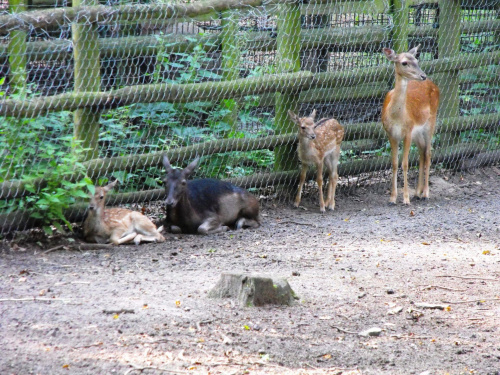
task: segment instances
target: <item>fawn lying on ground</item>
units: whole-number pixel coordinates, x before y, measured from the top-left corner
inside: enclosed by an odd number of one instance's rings
[[[429,199],[429,175],[431,159],[431,143],[435,128],[439,99],[439,87],[427,78],[426,74],[421,70],[415,57],[419,45],[406,53],[396,54],[392,49],[384,48],[383,52],[388,59],[395,63],[395,88],[386,95],[382,110],[382,122],[391,146],[392,166],[392,174],[390,203],[395,205],[397,197],[397,179],[399,142],[403,139],[403,157],[402,164],[404,184],[403,191],[403,201],[406,205],[410,204],[407,176],[408,166],[408,158],[412,140],[417,144],[420,154],[418,185],[416,191],[416,197]]]
[[[84,239],[89,242],[102,243],[110,242],[116,245],[133,241],[137,246],[141,241],[152,242],[162,242],[166,240],[159,232],[154,224],[145,216],[141,213],[121,208],[113,208],[105,209],[105,200],[106,194],[117,184],[116,180],[104,187],[95,187],[95,193],[91,198],[89,206],[89,212],[83,226],[84,232]]]
[[[299,186],[294,205],[299,208],[302,191],[306,176],[308,165],[313,163],[317,168],[317,182],[319,191],[320,211],[325,213],[325,204],[329,210],[334,210],[335,206],[335,194],[338,178],[338,172],[337,172],[342,140],[344,136],[344,128],[334,119],[322,119],[318,122],[314,122],[316,111],[314,109],[310,116],[300,118],[292,112],[288,111],[291,120],[297,124],[299,128],[298,137],[298,155],[302,164],[301,169]],[[326,203],[324,202],[322,186],[323,184],[323,164],[325,164],[329,175],[329,178]]]
[[[192,233],[207,234],[225,231],[230,227],[238,229],[245,227],[257,228],[260,224],[258,200],[248,192],[227,182],[214,179],[201,179],[188,181],[200,158],[197,158],[182,170],[172,168],[166,155],[162,160],[167,172],[165,182],[167,217],[165,223],[167,229],[174,233]]]

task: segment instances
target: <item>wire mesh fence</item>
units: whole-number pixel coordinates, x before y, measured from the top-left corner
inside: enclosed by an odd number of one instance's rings
[[[202,157],[196,176],[226,179],[249,189],[295,186],[298,179],[297,128],[286,113],[290,110],[303,116],[317,110],[317,119],[334,117],[346,128],[339,168],[345,183],[357,183],[359,175],[386,179],[390,166],[390,145],[379,118],[385,95],[394,85],[394,67],[381,52],[384,46],[403,52],[419,44],[419,65],[440,88],[441,98],[437,129],[433,139],[433,168],[456,167],[466,162],[494,163],[500,161],[500,17],[500,2],[488,0],[420,1],[377,0],[365,1],[312,0],[306,1],[209,0],[201,2],[170,2],[17,0],[0,3],[0,117],[0,233],[44,223],[64,222],[81,218],[85,210],[82,203],[88,186],[118,179],[121,191],[109,203],[114,204],[154,200],[163,197],[161,155],[167,154],[173,165],[184,166],[198,155]],[[418,150],[412,147],[409,165],[418,167]]]

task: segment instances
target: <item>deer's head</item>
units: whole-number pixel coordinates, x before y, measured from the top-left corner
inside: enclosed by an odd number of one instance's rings
[[[288,113],[290,118],[294,123],[298,125],[299,131],[299,136],[304,137],[314,140],[316,137],[315,129],[316,127],[315,121],[316,111],[315,109],[308,117],[298,117],[296,114],[289,110]]]
[[[167,206],[175,207],[179,201],[182,196],[186,193],[187,189],[187,183],[188,179],[193,172],[196,167],[199,160],[199,156],[193,161],[185,168],[181,170],[177,169],[173,169],[168,158],[165,154],[163,157],[163,163],[166,169],[166,176],[164,180],[165,184],[166,199],[165,202]]]
[[[411,80],[423,81],[427,79],[427,75],[422,71],[416,58],[417,51],[420,46],[419,44],[418,46],[405,53],[396,54],[394,50],[388,48],[384,48],[383,52],[387,58],[389,60],[395,63],[395,68],[396,74],[405,78]]]

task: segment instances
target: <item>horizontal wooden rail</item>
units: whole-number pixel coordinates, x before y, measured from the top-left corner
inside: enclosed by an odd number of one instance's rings
[[[160,102],[183,103],[201,100],[233,98],[249,95],[257,95],[274,92],[302,91],[317,87],[327,87],[331,89],[339,87],[350,87],[371,82],[379,81],[391,77],[393,73],[393,67],[389,65],[384,65],[379,67],[354,69],[348,71],[328,72],[315,74],[305,71],[275,75],[270,75],[227,81],[214,81],[190,84],[156,84],[132,86],[121,89],[105,92],[95,92],[67,93],[58,95],[32,99],[28,101],[16,100],[7,100],[0,102],[0,116],[27,117],[35,117],[49,112],[66,110],[70,111],[80,108],[89,108],[100,109],[115,108],[135,103],[147,103]],[[490,53],[463,55],[457,58],[443,59],[420,63],[424,71],[429,75],[440,72],[468,69],[500,63],[500,51]]]
[[[484,152],[484,145],[465,143],[438,150],[433,153],[432,164],[447,162],[456,164],[460,168],[464,168],[464,163],[457,163],[458,160],[482,153],[484,159],[495,162],[500,160],[500,151]],[[227,179],[231,183],[244,188],[259,188],[271,185],[295,185],[298,179],[299,170],[281,172],[256,174],[246,177]],[[339,165],[339,176],[347,176],[384,170],[390,167],[390,157],[381,157],[372,159],[344,162]],[[0,214],[0,233],[6,233],[17,230],[25,230],[42,224],[39,220],[33,219],[28,211],[16,211],[16,212]],[[164,189],[154,189],[135,193],[128,193],[109,195],[106,204],[111,205],[137,203],[160,200],[164,197]],[[64,215],[71,222],[80,222],[84,220],[87,204],[76,204],[65,210]],[[418,155],[412,154],[409,159],[410,165],[418,165]],[[309,171],[308,179],[313,178],[315,172]]]
[[[152,56],[157,54],[159,50],[166,53],[179,52],[190,52],[198,45],[202,45],[208,51],[216,50],[221,43],[219,34],[188,35],[168,34],[160,37],[156,35],[113,38],[99,38],[99,47],[102,58],[141,56]],[[330,28],[307,30],[301,30],[301,48],[305,50],[319,48],[332,48],[351,52],[364,50],[377,51],[387,44],[390,37],[390,29],[382,26],[366,26],[362,28]],[[29,60],[33,61],[46,60],[59,61],[66,60],[72,56],[72,44],[70,40],[54,40],[50,41],[42,41],[28,42],[26,54]],[[272,37],[269,32],[248,32],[243,35],[247,50],[262,51],[271,51],[276,49],[276,38]],[[460,31],[465,34],[500,30],[500,20],[483,20],[475,22],[462,22]],[[410,26],[409,36],[413,38],[437,37],[438,31],[430,25],[418,26]],[[9,55],[6,45],[0,45],[0,61],[5,61]]]
[[[281,145],[296,143],[296,134],[287,134],[285,135],[271,136],[258,138],[228,139],[207,142],[162,152],[90,160],[84,163],[89,177],[94,178],[106,175],[116,171],[122,170],[130,172],[139,169],[161,166],[161,159],[163,152],[167,154],[172,163],[187,159],[192,159],[197,155],[210,155],[216,153],[238,151],[250,151],[262,149],[273,149]],[[467,130],[480,129],[488,130],[500,128],[500,113],[493,114],[443,119],[437,123],[437,133],[458,132]],[[385,132],[380,122],[347,124],[344,141],[354,141],[362,139],[370,139],[374,140],[385,139]],[[0,184],[0,199],[18,198],[28,194],[26,187],[26,181],[17,181],[7,181]],[[44,186],[45,182],[42,178],[29,182],[38,189]],[[349,145],[344,145],[344,150],[348,149]],[[74,176],[73,180],[77,179],[82,176]]]
[[[185,4],[181,3],[169,4],[133,4],[117,6],[93,6],[47,9],[17,13],[15,16],[5,15],[0,16],[0,33],[15,29],[42,28],[52,25],[59,25],[71,22],[97,22],[102,23],[123,21],[136,22],[153,19],[161,19],[191,17],[195,17],[209,13],[222,11],[226,10],[260,6],[264,3],[269,3],[277,0],[213,0],[209,1],[201,1]],[[295,0],[278,0],[281,2],[294,2]]]
[[[136,103],[146,103],[163,102],[182,103],[203,100],[231,98],[249,95],[257,95],[268,92],[276,92],[297,91],[311,87],[313,76],[312,72],[303,71],[295,73],[287,73],[276,75],[268,75],[228,81],[216,81],[188,84],[157,84],[130,86],[125,88],[106,92],[85,92],[77,93],[73,92],[26,101],[14,100],[7,100],[0,103],[0,116],[35,117],[44,113],[55,111],[72,110],[81,108],[105,109],[118,107]]]

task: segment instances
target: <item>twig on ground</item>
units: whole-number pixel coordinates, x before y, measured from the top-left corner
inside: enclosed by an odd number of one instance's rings
[[[65,247],[67,245],[61,245],[54,247],[45,251],[40,254],[40,255],[44,255],[49,253],[60,249]]]
[[[357,332],[348,331],[341,328],[337,326],[331,325],[332,328],[336,329],[341,332],[351,334],[359,335],[359,333]]]
[[[292,221],[289,220],[285,221],[280,221],[279,224],[293,224],[306,226],[310,226],[314,228],[317,228],[318,226],[313,224],[300,222]]]
[[[421,289],[424,290],[434,288],[436,288],[453,291],[458,291],[462,292],[468,290],[466,289],[456,289],[442,286],[436,285],[429,285],[423,286],[425,285],[419,285],[425,287]]]
[[[105,314],[109,314],[111,315],[118,314],[135,314],[135,311],[132,309],[122,309],[118,310],[105,310],[101,311]]]
[[[196,325],[198,331],[202,330],[201,329],[201,325],[204,324],[209,324],[214,322],[214,320],[205,320],[203,321],[197,322]]]
[[[51,252],[56,251],[61,249],[72,250],[84,251],[95,250],[109,249],[114,247],[114,245],[108,244],[81,243],[77,244],[76,243],[74,244],[69,244],[59,245],[57,246],[40,253],[40,255],[45,255]]]
[[[490,278],[472,277],[465,276],[451,275],[438,275],[435,277],[448,277],[453,278],[470,279],[485,280],[494,281],[498,281],[498,279],[496,278]]]
[[[98,346],[102,346],[103,344],[102,342],[98,342],[98,343],[87,345],[79,346],[71,348],[73,350],[78,350],[80,349],[93,347]]]
[[[412,336],[394,335],[389,336],[392,338],[401,339],[430,339],[430,337],[428,336]]]
[[[470,303],[483,302],[496,301],[500,301],[500,298],[492,298],[490,299],[479,299],[464,301],[446,301],[442,300],[443,303],[452,304],[463,304]]]
[[[135,367],[133,368],[128,370],[123,374],[127,375],[134,371],[139,371],[141,372],[145,370],[153,370],[170,373],[177,374],[184,374],[188,373],[187,371],[183,371],[167,369],[162,368],[153,366],[146,366],[142,367],[134,364],[133,363],[129,363],[130,366]]]
[[[0,302],[6,302],[10,301],[17,302],[29,302],[27,301],[34,302],[45,302],[60,301],[66,303],[70,301],[69,299],[55,298],[45,298],[29,297],[27,298],[10,298],[0,299]]]

